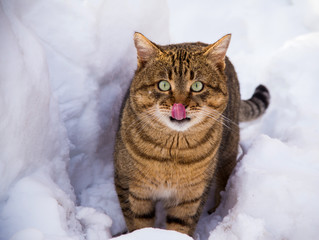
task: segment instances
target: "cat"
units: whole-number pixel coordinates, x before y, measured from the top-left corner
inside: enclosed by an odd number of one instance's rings
[[[261,85],[257,87],[251,99],[241,102],[237,76],[234,67],[226,55],[226,51],[230,42],[231,34],[226,35],[213,44],[208,45],[200,42],[176,44],[163,46],[158,45],[152,42],[140,33],[135,33],[134,41],[137,52],[138,66],[122,108],[119,129],[117,133],[114,155],[114,182],[127,227],[130,232],[141,228],[154,226],[155,218],[155,205],[157,201],[161,201],[166,209],[166,229],[175,230],[192,236],[194,232],[208,194],[212,181],[216,184],[214,211],[220,202],[220,192],[224,190],[228,179],[236,164],[239,141],[239,121],[249,121],[262,115],[268,107],[270,98],[269,92],[265,86]]]

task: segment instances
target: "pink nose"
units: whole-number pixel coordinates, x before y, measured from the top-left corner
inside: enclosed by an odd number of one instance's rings
[[[172,118],[176,119],[177,120],[181,120],[186,118],[186,111],[184,105],[179,103],[175,103],[172,108]]]

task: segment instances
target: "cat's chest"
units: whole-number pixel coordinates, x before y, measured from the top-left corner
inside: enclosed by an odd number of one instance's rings
[[[161,199],[168,199],[175,198],[176,195],[178,190],[177,191],[177,186],[173,185],[168,185],[162,184],[152,189],[152,193],[154,200]]]
[[[152,197],[154,200],[165,199],[176,199],[178,194],[181,192],[181,188],[186,184],[179,180],[180,176],[168,174],[167,173],[165,174],[157,174],[155,179],[157,184],[156,185],[152,184],[148,185],[151,189],[150,193],[151,193]]]
[[[205,177],[207,174],[207,164],[203,163],[199,166],[193,165],[182,165],[174,163],[157,163],[153,163],[147,164],[142,167],[135,172],[135,176],[138,180],[138,182],[143,182],[144,187],[149,190],[150,197],[157,199],[174,199],[188,189],[190,189],[193,185],[204,181]]]

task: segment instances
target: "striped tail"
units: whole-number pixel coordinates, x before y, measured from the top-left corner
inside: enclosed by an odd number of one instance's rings
[[[253,120],[261,116],[266,110],[269,104],[270,98],[270,94],[268,90],[265,86],[261,85],[259,85],[255,90],[255,91],[252,97],[248,100],[242,100],[241,102],[239,114],[239,121],[242,122]]]

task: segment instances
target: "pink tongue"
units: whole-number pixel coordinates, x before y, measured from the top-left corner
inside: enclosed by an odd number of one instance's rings
[[[177,120],[181,120],[186,118],[186,113],[184,105],[179,103],[175,103],[172,108],[172,117]]]

